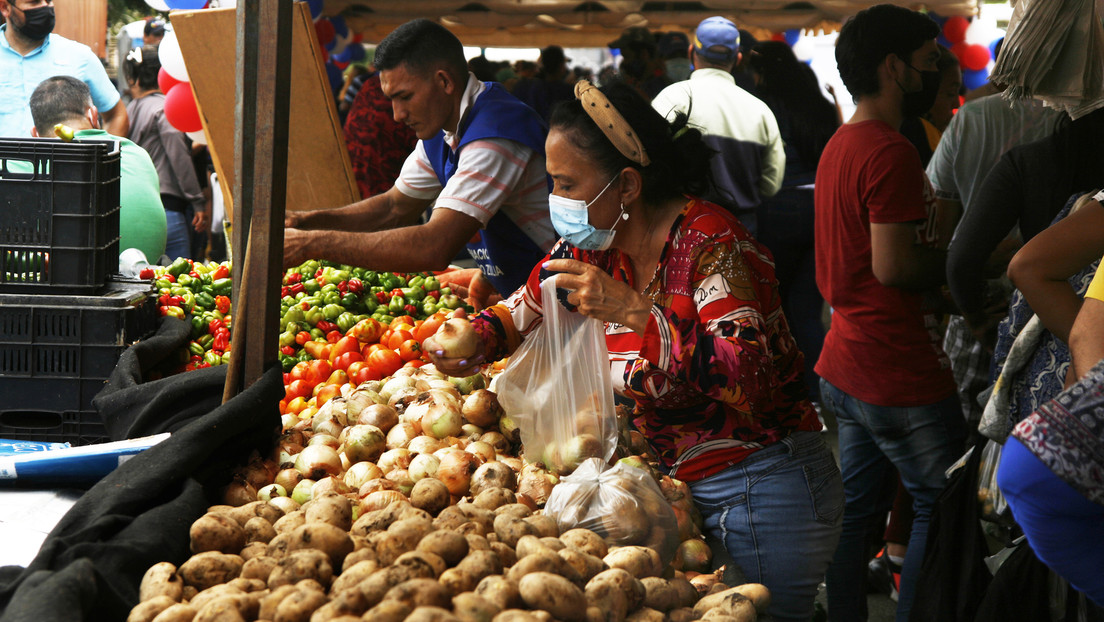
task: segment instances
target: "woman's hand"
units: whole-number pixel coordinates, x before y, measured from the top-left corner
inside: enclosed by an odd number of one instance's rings
[[[454,358],[444,357],[444,348],[435,340],[436,335],[432,335],[424,340],[422,345],[423,351],[427,354],[437,370],[454,377],[467,377],[476,373],[484,362],[484,356],[482,352],[477,352],[474,356]],[[457,319],[466,319],[466,314],[463,309],[459,309],[453,313],[452,318]]]
[[[556,287],[571,290],[567,298],[568,302],[576,306],[583,315],[606,322],[617,323],[629,328],[642,336],[646,328],[652,306],[652,302],[626,284],[616,280],[598,268],[590,264],[572,259],[554,259],[547,262],[542,266],[547,270],[560,273],[556,280]]]

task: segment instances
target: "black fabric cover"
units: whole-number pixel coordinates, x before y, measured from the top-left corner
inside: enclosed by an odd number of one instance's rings
[[[171,431],[173,436],[123,464],[82,496],[46,539],[38,555],[27,568],[12,566],[0,568],[0,622],[68,622],[80,620],[124,620],[137,601],[139,581],[148,567],[161,560],[181,564],[189,555],[189,527],[217,498],[233,467],[244,464],[253,448],[265,452],[272,448],[280,423],[277,404],[284,392],[279,368],[270,368],[262,379],[225,405],[220,405],[226,368],[222,367],[198,370],[143,384],[143,370],[178,353],[189,337],[186,323],[167,317],[156,335],[126,350],[103,392],[94,400],[114,440]]]
[[[980,526],[977,495],[979,466],[982,452],[976,446],[965,466],[953,474],[937,500],[931,519],[923,564],[917,583],[913,606],[909,618],[910,622],[973,622],[979,605],[992,578],[983,558],[989,554],[984,534]]]

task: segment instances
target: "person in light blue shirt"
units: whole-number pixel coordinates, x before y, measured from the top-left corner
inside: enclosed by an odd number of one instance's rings
[[[108,77],[101,62],[87,46],[52,33],[54,25],[54,8],[51,0],[0,0],[0,12],[6,23],[0,27],[0,137],[26,137],[34,125],[28,103],[32,92],[45,79],[59,75],[68,75],[79,79],[89,87],[95,105],[103,119],[105,129],[115,136],[126,136],[129,128],[127,113],[117,90]]]

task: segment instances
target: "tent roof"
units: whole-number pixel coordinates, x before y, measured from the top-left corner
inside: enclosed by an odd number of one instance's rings
[[[329,14],[341,13],[353,29],[364,34],[365,41],[378,42],[399,24],[421,16],[436,19],[456,33],[466,45],[482,46],[535,47],[553,44],[569,47],[603,47],[628,26],[644,26],[652,30],[673,30],[692,31],[702,19],[715,15],[727,16],[742,27],[772,31],[800,28],[830,32],[838,28],[843,19],[879,2],[856,0],[702,0],[664,2],[643,0],[326,0],[325,11]],[[979,0],[933,0],[923,3],[882,0],[917,9],[926,8],[942,15],[975,15]]]

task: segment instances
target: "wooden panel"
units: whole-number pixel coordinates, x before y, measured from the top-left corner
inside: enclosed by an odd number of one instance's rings
[[[289,149],[287,168],[287,210],[327,209],[346,205],[360,199],[333,98],[324,69],[319,45],[306,3],[297,3],[292,17],[292,48]],[[235,50],[237,35],[234,9],[211,9],[191,12],[173,12],[171,16],[173,27],[177,34],[193,88],[197,96],[208,142],[218,174],[228,188],[234,188],[233,154],[235,137],[236,73]],[[232,214],[232,205],[228,200],[227,211]]]
[[[54,32],[63,36],[89,46],[98,57],[104,58],[106,53],[107,14],[108,6],[108,0],[67,0],[55,4],[56,23]]]

